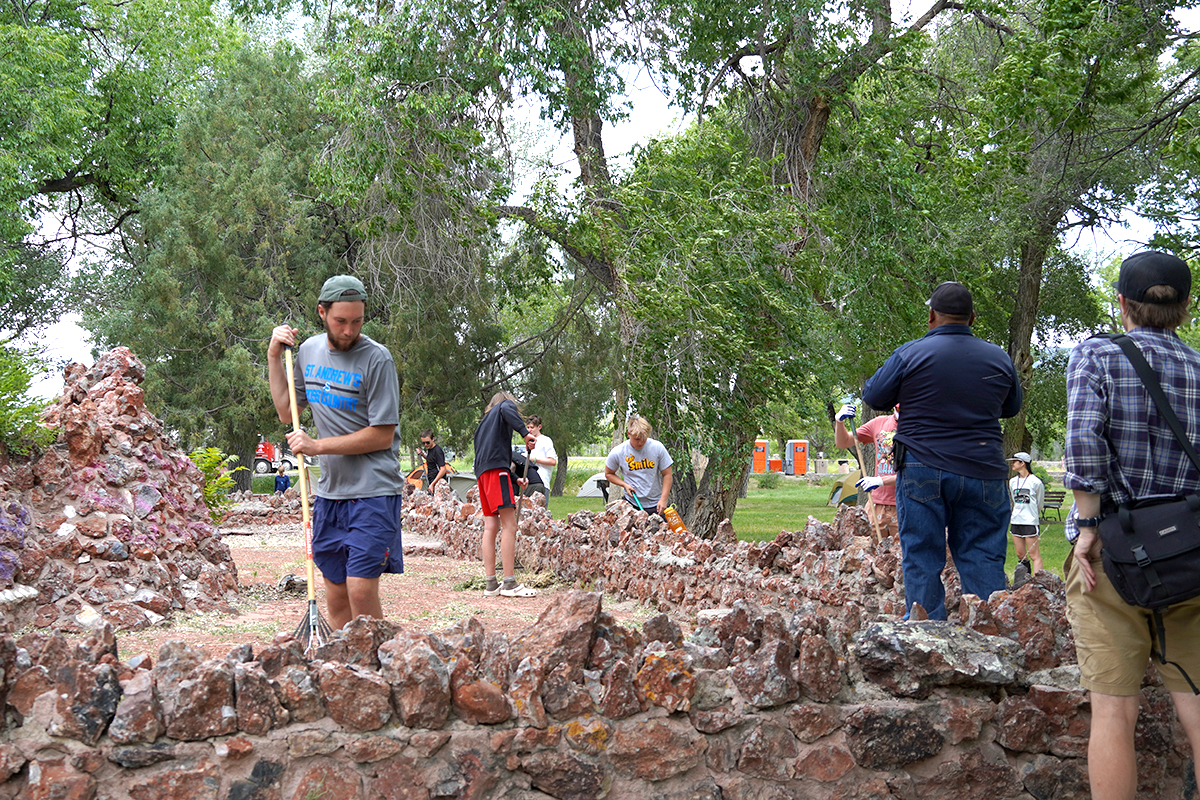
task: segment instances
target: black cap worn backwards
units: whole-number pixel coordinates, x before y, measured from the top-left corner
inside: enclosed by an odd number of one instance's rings
[[[973,302],[971,292],[959,282],[949,281],[943,283],[936,287],[926,304],[934,311],[948,316],[969,317],[973,312]]]
[[[1143,251],[1130,256],[1122,262],[1118,279],[1115,285],[1117,293],[1134,302],[1165,303],[1183,302],[1190,294],[1192,280],[1190,270],[1186,262],[1173,255],[1155,251]],[[1175,299],[1163,301],[1146,300],[1144,295],[1148,289],[1158,285],[1165,285],[1175,289],[1178,295]]]

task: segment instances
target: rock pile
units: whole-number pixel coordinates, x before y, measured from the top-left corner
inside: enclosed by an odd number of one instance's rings
[[[108,621],[118,630],[142,629],[176,610],[229,610],[238,597],[237,574],[227,546],[216,535],[203,501],[203,476],[187,457],[165,438],[161,422],[146,410],[141,386],[145,368],[127,348],[118,348],[99,358],[91,368],[75,363],[66,369],[64,394],[47,412],[46,422],[59,430],[56,442],[34,460],[0,466],[0,591],[0,631],[13,631],[29,625],[77,634]]]
[[[0,635],[0,706],[11,726],[0,737],[0,798],[109,798],[113,800],[261,798],[303,800],[316,796],[405,800],[440,798],[695,800],[944,798],[948,800],[1083,800],[1087,795],[1084,755],[1089,707],[1070,670],[1030,670],[1018,642],[949,623],[873,623],[841,644],[822,619],[737,603],[730,609],[702,612],[690,637],[667,615],[653,617],[638,630],[624,627],[603,612],[599,594],[575,591],[563,597],[517,638],[489,632],[474,617],[439,633],[419,632],[363,617],[349,623],[311,662],[286,634],[256,654],[246,645],[214,659],[177,641],[162,646],[155,663],[144,655],[119,663],[110,626],[94,632],[73,648],[58,634]],[[1151,686],[1140,724],[1139,782],[1145,796],[1184,797],[1188,747],[1162,686]]]

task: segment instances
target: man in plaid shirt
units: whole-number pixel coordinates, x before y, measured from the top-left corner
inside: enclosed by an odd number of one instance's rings
[[[1200,490],[1200,475],[1164,421],[1128,359],[1115,342],[1097,338],[1080,343],[1071,354],[1067,375],[1068,411],[1064,485],[1074,492],[1076,510],[1068,521],[1068,532],[1078,531],[1066,574],[1068,615],[1075,637],[1083,687],[1089,690],[1092,714],[1088,758],[1092,798],[1133,800],[1138,786],[1134,734],[1139,710],[1140,690],[1152,644],[1149,612],[1123,602],[1104,573],[1097,527],[1103,512],[1114,512],[1119,503],[1148,495],[1189,493]],[[1191,441],[1200,443],[1200,354],[1183,344],[1174,330],[1187,321],[1192,277],[1186,263],[1170,254],[1146,251],[1124,260],[1116,286],[1123,325],[1158,376],[1164,391]],[[1200,673],[1200,598],[1170,607],[1163,615],[1172,659],[1190,674]],[[1200,752],[1200,701],[1177,669],[1161,669],[1162,681],[1171,691],[1177,712],[1195,753]]]

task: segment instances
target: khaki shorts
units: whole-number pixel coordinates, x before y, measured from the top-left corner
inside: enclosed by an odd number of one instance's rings
[[[1084,592],[1084,579],[1071,551],[1065,568],[1066,580],[1067,614],[1074,634],[1081,673],[1081,685],[1086,689],[1107,695],[1130,696],[1139,694],[1151,650],[1151,613],[1123,601],[1105,574],[1101,560],[1091,562],[1098,582],[1093,592]],[[1167,658],[1181,665],[1195,681],[1200,679],[1200,597],[1169,607],[1163,615]],[[1159,664],[1157,658],[1153,661],[1169,691],[1191,693],[1191,688],[1175,666]]]

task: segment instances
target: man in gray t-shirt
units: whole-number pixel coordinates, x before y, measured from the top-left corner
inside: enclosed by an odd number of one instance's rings
[[[323,574],[331,625],[336,629],[360,615],[383,618],[378,583],[383,572],[403,572],[400,529],[403,480],[399,467],[398,376],[389,350],[361,334],[367,294],[360,280],[341,274],[326,281],[319,296],[318,312],[327,333],[309,338],[298,348],[295,373],[296,403],[311,410],[320,437],[316,440],[299,430],[286,435],[294,454],[320,456],[321,472],[312,519],[314,561]],[[290,396],[283,361],[284,350],[295,345],[297,330],[286,324],[275,327],[268,348],[269,377],[273,401],[282,422],[292,422]]]
[[[628,439],[615,447],[608,455],[605,465],[605,476],[610,484],[622,487],[625,491],[623,495],[626,501],[636,505],[630,493],[634,493],[644,510],[661,514],[667,506],[673,479],[672,472],[673,461],[663,445],[657,440],[650,438],[651,426],[644,417],[634,416],[628,422],[626,431]]]

